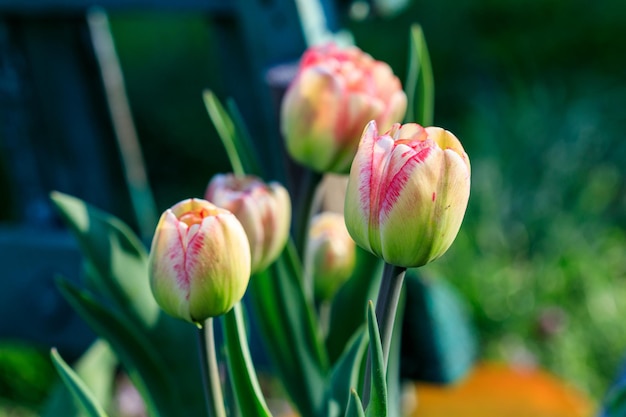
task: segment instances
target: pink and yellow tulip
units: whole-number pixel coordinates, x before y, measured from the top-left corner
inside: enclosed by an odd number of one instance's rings
[[[280,183],[272,182],[267,184],[257,177],[251,176],[238,177],[233,174],[218,174],[212,178],[205,192],[205,198],[218,206],[226,209],[233,213],[241,223],[248,237],[250,245],[253,273],[261,271],[271,264],[281,253],[288,239],[291,216],[291,204],[288,192]]]
[[[288,152],[294,160],[318,172],[347,173],[356,151],[363,126],[371,119],[386,129],[404,117],[407,105],[407,99],[400,82],[386,63],[376,60],[356,47],[342,49],[332,44],[322,46],[313,47],[306,51],[301,60],[297,75],[286,92],[281,109],[281,128]]]
[[[402,267],[415,267],[423,265],[439,257],[447,251],[458,233],[468,202],[470,190],[470,161],[459,140],[450,132],[437,127],[424,127],[411,123],[403,125],[396,124],[385,134],[379,135],[376,122],[372,121],[365,128],[350,174],[346,197],[345,216],[347,229],[358,245],[378,256],[390,264]]]
[[[175,317],[199,324],[209,317],[214,317],[228,312],[243,296],[246,290],[250,275],[250,253],[248,241],[243,227],[233,214],[206,201],[199,199],[188,199],[178,203],[163,213],[157,226],[152,243],[149,260],[149,269],[151,289],[157,302],[165,312]]]

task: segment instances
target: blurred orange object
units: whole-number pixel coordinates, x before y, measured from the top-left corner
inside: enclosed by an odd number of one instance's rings
[[[594,413],[594,408],[590,401],[581,393],[570,387],[554,376],[539,369],[508,366],[503,364],[485,363],[476,366],[467,379],[455,385],[442,387],[426,384],[416,384],[415,389],[417,393],[417,407],[406,416],[408,417],[563,417],[591,417]]]

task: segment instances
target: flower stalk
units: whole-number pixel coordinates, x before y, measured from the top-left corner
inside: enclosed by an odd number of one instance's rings
[[[381,282],[375,309],[383,352],[383,360],[386,369],[388,361],[395,320],[403,285],[406,268],[385,263]],[[371,358],[369,352],[368,354],[365,373],[366,377],[363,389],[363,405],[367,406],[370,396],[371,390],[370,381],[367,376],[371,374]]]
[[[217,359],[215,344],[213,318],[209,318],[204,321],[204,325],[198,328],[198,349],[200,358],[202,379],[203,380],[204,394],[209,417],[226,417],[226,415]]]

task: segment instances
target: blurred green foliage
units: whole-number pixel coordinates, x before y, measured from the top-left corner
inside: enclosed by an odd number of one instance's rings
[[[53,384],[58,378],[54,369],[48,358],[48,353],[22,342],[7,342],[0,343],[0,402],[0,417],[10,416],[17,417],[24,417],[34,415],[46,399]]]

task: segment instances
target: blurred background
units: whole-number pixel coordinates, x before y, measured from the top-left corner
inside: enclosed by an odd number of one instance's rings
[[[430,51],[436,87],[435,124],[449,129],[461,139],[472,161],[472,195],[461,233],[447,255],[425,268],[426,276],[450,281],[468,301],[480,344],[481,357],[542,366],[599,402],[620,369],[626,348],[626,143],[622,137],[626,122],[626,8],[621,0],[464,0],[373,2],[343,0],[334,4],[338,25],[350,30],[357,45],[376,58],[388,62],[399,77],[405,78],[410,24],[421,23]],[[227,158],[203,106],[201,92],[208,87],[224,98],[230,95],[227,80],[233,67],[224,51],[223,20],[192,10],[169,12],[149,10],[111,11],[109,19],[148,176],[158,213],[185,197],[201,196],[211,175],[228,170]],[[24,27],[16,24],[24,15],[7,12],[0,15],[0,108],[3,127],[0,131],[0,222],[4,245],[15,245],[25,224],[34,230],[56,222],[50,206],[43,200],[24,207],[25,189],[18,187],[29,174],[38,176],[38,184],[47,193],[54,178],[56,189],[73,193],[138,227],[124,182],[116,142],[82,143],[60,137],[71,127],[80,139],[81,115],[66,120],[38,118],[18,124],[12,111],[15,100],[31,100],[75,94],[77,79],[68,71],[65,84],[50,81],[46,60],[70,59],[60,51],[50,51],[28,66],[10,48],[35,48],[38,39],[55,37],[87,43],[85,30],[60,32],[53,26],[58,15],[38,15]],[[57,378],[48,359],[47,337],[16,337],[9,321],[28,327],[28,321],[4,316],[0,344],[0,415],[36,415]],[[15,125],[49,132],[28,151],[15,141]],[[20,278],[20,269],[3,267],[0,286],[11,289]],[[84,348],[92,337],[86,327],[72,321],[64,329],[76,332]],[[13,72],[22,65],[31,69],[28,84],[16,84]],[[259,105],[251,93],[250,103],[239,103],[242,108]],[[395,4],[397,8],[377,8],[377,4]],[[106,115],[106,107],[88,110]],[[58,256],[74,256],[69,248]],[[35,156],[15,160],[15,154]],[[97,67],[87,69],[97,78]]]

